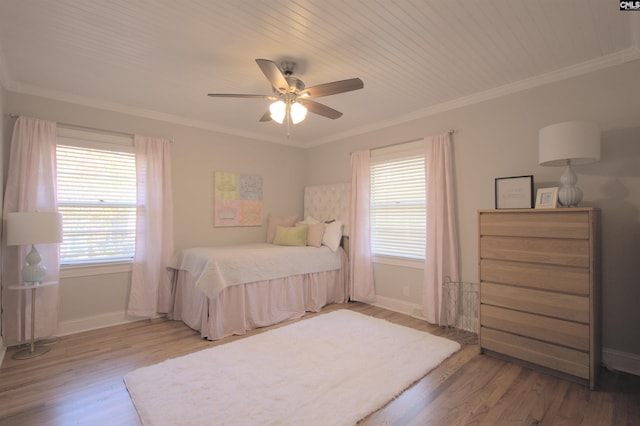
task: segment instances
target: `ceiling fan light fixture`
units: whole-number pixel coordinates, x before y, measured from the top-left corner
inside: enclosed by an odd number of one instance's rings
[[[304,120],[307,114],[307,108],[305,107],[301,104],[297,102],[294,102],[291,106],[291,117],[293,124],[296,124]]]
[[[259,122],[265,122],[274,121],[280,124],[287,122],[287,129],[293,124],[301,123],[309,112],[334,120],[341,117],[343,113],[311,99],[342,93],[364,88],[364,83],[358,78],[353,78],[321,84],[306,88],[305,83],[293,76],[295,68],[295,63],[291,61],[285,61],[279,66],[273,61],[265,59],[255,59],[257,64],[271,85],[272,94],[268,95],[248,94],[208,93],[209,97],[228,98],[266,99],[274,101],[266,112],[260,117]]]
[[[286,104],[282,100],[278,100],[270,105],[269,109],[271,114],[270,115],[272,120],[276,121],[277,123],[282,124],[284,121],[286,114]]]

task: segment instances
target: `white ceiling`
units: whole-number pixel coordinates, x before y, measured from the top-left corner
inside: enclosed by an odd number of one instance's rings
[[[0,0],[0,81],[7,90],[38,95],[260,139],[303,146],[310,146],[560,79],[640,58],[640,12],[619,11],[619,2],[611,0],[326,0],[310,1],[264,0]],[[312,114],[302,123],[292,127],[289,139],[284,125],[257,122],[268,107],[269,100],[210,98],[207,93],[271,94],[271,87],[255,62],[255,58],[295,60],[298,64],[296,75],[308,86],[355,77],[363,79],[365,89],[315,99],[345,114],[336,121]]]

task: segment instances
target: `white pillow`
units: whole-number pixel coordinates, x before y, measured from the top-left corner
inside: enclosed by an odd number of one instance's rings
[[[325,231],[322,238],[322,244],[328,247],[335,252],[340,245],[341,240],[342,236],[342,227],[343,225],[341,221],[333,221],[333,222],[325,224]]]
[[[310,216],[307,216],[305,220],[298,223],[309,225],[311,225],[321,223],[320,221]]]

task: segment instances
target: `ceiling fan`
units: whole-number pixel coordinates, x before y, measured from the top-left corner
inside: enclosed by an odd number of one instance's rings
[[[209,93],[209,97],[226,97],[260,99],[268,99],[274,101],[259,121],[267,122],[272,120],[282,124],[286,119],[287,123],[297,124],[305,118],[307,111],[332,119],[336,119],[342,116],[341,112],[310,99],[342,93],[363,88],[363,82],[358,78],[354,78],[322,84],[306,88],[304,83],[293,75],[296,66],[296,62],[284,61],[278,66],[274,61],[263,59],[255,59],[256,62],[272,86],[273,94],[269,95],[245,94],[225,94]]]

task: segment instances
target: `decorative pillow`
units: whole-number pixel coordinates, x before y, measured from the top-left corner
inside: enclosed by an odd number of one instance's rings
[[[286,217],[282,217],[274,216],[270,214],[268,218],[268,222],[266,242],[272,244],[275,237],[276,231],[276,227],[279,226],[291,227],[294,226],[298,218],[297,215]]]
[[[292,227],[276,226],[276,233],[272,244],[286,246],[307,246],[307,238],[308,228],[305,226],[298,226]]]
[[[300,222],[299,223],[308,225],[321,223],[322,222],[310,216],[307,216],[305,220]]]
[[[322,243],[323,236],[325,231],[325,224],[320,222],[311,224],[305,224],[305,222],[298,222],[295,226],[300,226],[307,227],[308,230],[307,235],[307,245],[315,247],[321,247]]]
[[[329,223],[325,224],[325,229],[324,234],[322,238],[322,244],[328,247],[335,252],[340,245],[341,240],[342,236],[342,225],[343,225],[341,221],[334,220]]]

